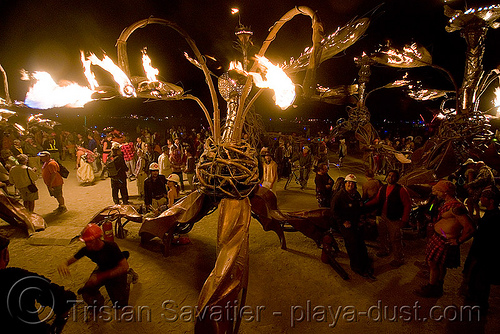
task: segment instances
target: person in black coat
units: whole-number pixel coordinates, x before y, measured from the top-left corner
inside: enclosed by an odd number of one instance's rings
[[[334,223],[340,231],[344,239],[346,248],[350,261],[351,269],[356,273],[364,277],[374,279],[373,273],[372,262],[368,255],[366,245],[364,241],[360,224],[360,217],[362,209],[362,205],[361,196],[356,188],[356,176],[353,174],[348,174],[345,178],[345,186],[341,190],[337,192],[332,200],[331,210]]]
[[[498,285],[500,282],[500,268],[498,265],[498,258],[500,255],[500,246],[498,242],[498,237],[500,234],[500,219],[499,200],[497,192],[492,190],[494,188],[487,188],[481,192],[480,199],[481,203],[486,209],[482,218],[479,220],[477,229],[473,237],[473,241],[464,265],[464,281],[467,286],[466,303],[470,305],[476,305],[480,307],[481,315],[486,315],[489,307],[489,302],[490,286],[493,284]]]
[[[120,204],[119,195],[120,194],[124,205],[129,204],[129,198],[127,186],[127,174],[128,168],[126,164],[122,154],[120,150],[120,145],[117,143],[113,143],[111,153],[108,157],[106,164],[107,170],[109,175],[111,179],[111,185],[113,201],[116,204]]]

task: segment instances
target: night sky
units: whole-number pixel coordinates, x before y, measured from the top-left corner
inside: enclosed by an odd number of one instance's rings
[[[231,15],[231,7],[239,7],[241,23],[253,29],[254,53],[259,49],[272,24],[296,5],[308,6],[317,11],[327,34],[354,18],[370,15],[372,21],[364,37],[343,53],[323,63],[318,73],[318,83],[328,87],[354,83],[358,70],[352,60],[363,52],[371,53],[388,40],[399,46],[415,41],[429,49],[435,63],[450,70],[459,84],[462,80],[465,55],[465,43],[458,32],[448,33],[444,29],[448,18],[443,15],[443,0],[404,0],[384,1],[340,0],[271,1],[253,0],[249,1],[189,0],[138,0],[74,1],[52,0],[38,1],[19,0],[15,1],[0,1],[0,63],[8,74],[11,98],[23,101],[29,84],[20,80],[19,69],[48,71],[56,81],[65,80],[75,81],[82,85],[87,85],[80,62],[80,51],[93,52],[100,58],[104,52],[116,61],[116,41],[123,29],[137,21],[153,16],[175,22],[190,34],[202,53],[216,57],[226,69],[230,60],[240,60],[240,54],[233,48],[234,30],[238,23],[238,15]],[[132,75],[143,75],[140,60],[142,47],[147,47],[154,66],[158,68],[162,79],[180,85],[187,91],[201,98],[210,109],[211,104],[202,72],[184,59],[182,53],[186,51],[193,55],[189,47],[177,33],[165,26],[150,25],[133,33],[128,42],[128,54]],[[144,115],[163,115],[204,116],[195,102],[150,102],[116,99],[112,101],[93,102],[78,110],[62,109],[43,111],[48,117],[55,114],[104,115],[126,115],[132,113]],[[437,104],[417,102],[406,97],[401,91],[381,90],[371,96],[367,103],[374,120],[403,118],[416,119],[421,112],[426,118]],[[272,62],[282,62],[298,56],[305,47],[310,46],[311,31],[310,20],[307,16],[297,16],[282,28],[266,54]],[[263,94],[256,105],[258,111],[266,118],[308,116],[334,119],[342,116],[345,107],[298,100],[297,107],[284,111],[275,107],[270,94]],[[483,68],[489,70],[500,64],[499,31],[489,29]],[[430,88],[451,89],[451,85],[442,74],[428,68],[409,71],[411,77],[425,80]],[[368,90],[378,87],[402,76],[404,71],[380,66],[373,68]],[[455,9],[465,9],[464,1],[452,1],[448,4]],[[496,3],[489,1],[467,1],[469,7]],[[103,77],[99,82],[112,84],[111,78]],[[221,99],[221,111],[226,109]]]

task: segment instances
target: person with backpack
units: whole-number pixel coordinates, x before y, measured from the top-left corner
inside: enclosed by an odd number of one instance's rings
[[[56,214],[61,214],[69,211],[65,205],[65,201],[63,195],[62,189],[64,183],[63,178],[60,173],[60,166],[55,160],[51,158],[51,154],[47,151],[42,151],[38,153],[42,164],[42,177],[48,189],[50,196],[55,197],[59,204],[58,208],[52,212]]]
[[[128,200],[129,200],[127,185],[127,174],[128,168],[122,155],[120,148],[120,144],[114,142],[111,149],[111,153],[107,159],[106,165],[108,172],[108,174],[111,179],[111,185],[113,201],[116,204],[120,204],[119,192],[120,193],[124,205],[129,204]]]

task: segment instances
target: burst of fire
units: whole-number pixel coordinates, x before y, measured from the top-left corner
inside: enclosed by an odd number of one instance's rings
[[[93,53],[86,59],[90,60],[93,65],[99,66],[103,69],[110,73],[113,77],[115,81],[119,86],[119,90],[121,95],[125,97],[137,96],[134,88],[130,80],[124,72],[105,54],[102,60],[98,59]]]
[[[47,109],[57,107],[63,107],[82,108],[87,103],[93,100],[91,96],[94,92],[92,89],[78,85],[77,83],[71,82],[66,82],[62,85],[58,85],[47,72],[41,72],[37,71],[32,74],[35,83],[29,90],[26,95],[25,104],[32,108],[41,109]]]
[[[283,110],[289,107],[295,99],[295,86],[292,81],[280,67],[271,63],[266,57],[256,55],[256,58],[263,74],[249,72],[252,77],[256,86],[260,88],[269,88],[273,90],[275,94],[275,104],[279,106]]]
[[[256,59],[259,65],[260,73],[254,72],[245,72],[241,63],[239,62],[230,62],[230,69],[244,75],[251,75],[255,84],[258,88],[269,88],[273,90],[275,94],[274,98],[275,100],[275,104],[284,110],[290,106],[295,99],[295,87],[292,81],[280,67],[271,63],[266,57],[256,55]]]
[[[159,70],[156,68],[152,67],[150,58],[147,54],[146,49],[145,47],[142,51],[142,61],[144,70],[147,78],[149,82],[154,82],[158,81],[157,78],[158,73],[159,75]]]
[[[89,83],[90,87],[92,90],[96,90],[96,88],[100,86],[99,85],[96,79],[94,74],[91,70],[90,68],[91,64],[91,61],[86,59],[84,55],[83,51],[81,51],[81,58],[82,64],[84,68],[84,73]]]

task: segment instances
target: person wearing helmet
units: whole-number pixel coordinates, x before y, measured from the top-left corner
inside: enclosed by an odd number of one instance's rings
[[[165,206],[167,203],[167,180],[165,176],[159,174],[159,167],[158,163],[154,162],[149,165],[149,170],[150,174],[148,178],[144,181],[144,202],[146,207],[148,211],[152,209],[156,210],[162,206]]]
[[[93,306],[93,311],[98,312],[102,311],[104,304],[104,298],[99,290],[104,285],[114,307],[121,308],[128,305],[130,285],[126,278],[129,271],[129,264],[124,254],[116,243],[103,240],[102,237],[103,233],[101,228],[94,223],[90,223],[81,231],[80,240],[86,244],[71,257],[58,266],[58,272],[64,277],[70,276],[69,266],[85,256],[97,264],[97,268],[93,272],[85,284],[78,292],[86,303]]]
[[[348,174],[344,180],[344,187],[336,193],[332,201],[331,210],[334,223],[341,233],[344,239],[346,248],[350,261],[350,267],[356,273],[367,278],[376,279],[373,275],[372,261],[368,255],[366,245],[363,238],[361,225],[359,225],[362,206],[361,196],[357,190],[357,180],[355,174]]]
[[[173,206],[178,199],[180,194],[181,189],[179,185],[180,181],[179,175],[173,173],[168,176],[167,180],[168,196],[168,206],[169,208]]]

